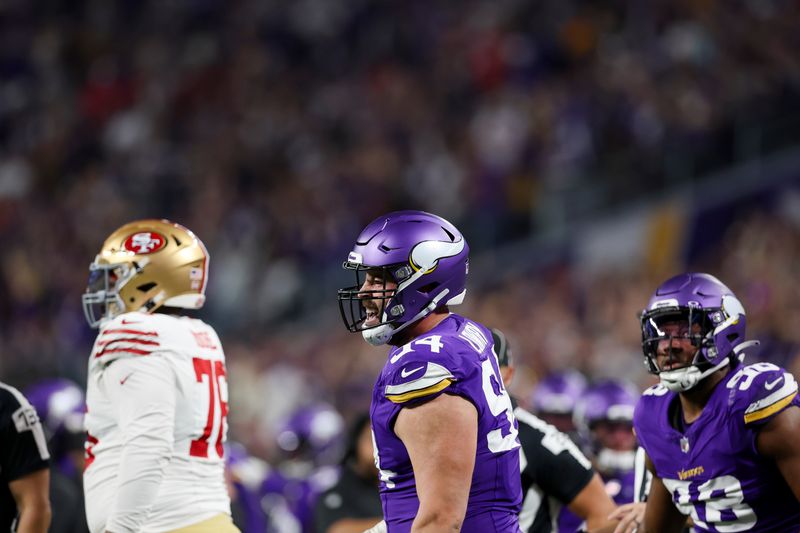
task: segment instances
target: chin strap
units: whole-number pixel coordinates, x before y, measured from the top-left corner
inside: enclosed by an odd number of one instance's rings
[[[729,358],[725,357],[720,363],[702,372],[698,367],[694,365],[687,367],[669,371],[663,371],[659,373],[660,382],[669,390],[675,392],[684,392],[696,386],[702,380],[711,374],[721,369],[730,364]]]
[[[430,303],[412,318],[406,322],[395,328],[391,323],[384,323],[372,328],[366,329],[362,331],[362,336],[370,345],[377,346],[383,345],[389,342],[393,336],[404,329],[408,326],[425,317],[438,307],[439,302],[449,293],[449,289],[444,289],[441,293],[434,298]],[[383,319],[386,320],[386,314],[384,310]]]

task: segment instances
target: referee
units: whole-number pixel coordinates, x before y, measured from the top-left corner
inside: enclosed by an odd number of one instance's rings
[[[36,411],[18,390],[0,381],[0,532],[16,531],[23,533],[43,533],[47,531],[51,518],[50,502],[48,497],[49,483],[49,455],[43,430]]]
[[[590,463],[568,436],[517,405],[513,398],[514,414],[519,426],[520,461],[523,501],[520,517],[520,529],[526,533],[547,533],[559,531],[558,518],[562,507],[566,506],[576,515],[585,521],[586,529],[608,531],[613,531],[616,522],[608,519],[609,515],[615,508],[614,502],[606,492],[603,482]],[[513,361],[506,337],[499,329],[492,329],[494,350],[505,386],[510,385],[514,372]]]

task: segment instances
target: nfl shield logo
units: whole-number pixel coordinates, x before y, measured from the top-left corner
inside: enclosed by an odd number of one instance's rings
[[[689,451],[689,442],[687,437],[683,436],[680,440],[680,447],[682,452],[684,453],[688,453]]]

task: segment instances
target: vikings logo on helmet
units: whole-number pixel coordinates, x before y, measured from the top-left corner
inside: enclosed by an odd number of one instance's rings
[[[409,263],[414,271],[424,271],[425,275],[434,271],[441,259],[457,255],[462,252],[466,244],[463,238],[456,242],[434,241],[425,241],[418,244],[413,248],[409,257]]]
[[[420,211],[400,211],[388,214],[373,221],[361,232],[343,267],[356,273],[356,284],[338,291],[338,299],[343,320],[350,332],[360,331],[367,341],[375,345],[386,344],[398,332],[433,312],[439,305],[456,305],[462,303],[465,295],[469,248],[464,237],[452,224],[438,216]],[[366,273],[371,270],[381,271],[383,280],[392,280],[397,283],[397,289],[372,291],[362,290]],[[377,324],[365,325],[367,317],[362,301],[368,298],[382,301],[381,318]]]

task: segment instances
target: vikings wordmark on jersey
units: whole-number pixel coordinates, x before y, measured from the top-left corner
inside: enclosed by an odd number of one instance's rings
[[[86,425],[88,432],[84,485],[88,521],[91,531],[166,531],[198,522],[217,515],[230,513],[230,504],[224,481],[223,445],[227,430],[227,389],[224,354],[216,332],[200,320],[161,314],[123,313],[102,325],[89,360]]]
[[[774,463],[758,454],[756,442],[759,430],[784,409],[800,405],[797,384],[791,374],[768,362],[745,366],[737,364],[715,388],[699,418],[681,432],[670,423],[672,405],[679,400],[676,393],[659,384],[645,391],[636,409],[634,423],[637,435],[677,507],[683,514],[691,516],[696,530],[720,532],[757,531],[797,531],[800,524],[800,505]]]
[[[374,388],[371,411],[375,443],[376,463],[380,471],[380,490],[385,519],[390,532],[409,532],[419,506],[412,467],[407,451],[393,430],[395,419],[402,408],[430,400],[443,393],[458,395],[472,402],[478,411],[478,445],[468,506],[462,528],[463,532],[518,532],[517,520],[521,499],[518,432],[511,402],[500,377],[496,357],[492,354],[491,335],[485,327],[455,314],[451,314],[431,330],[407,344],[393,348]]]

